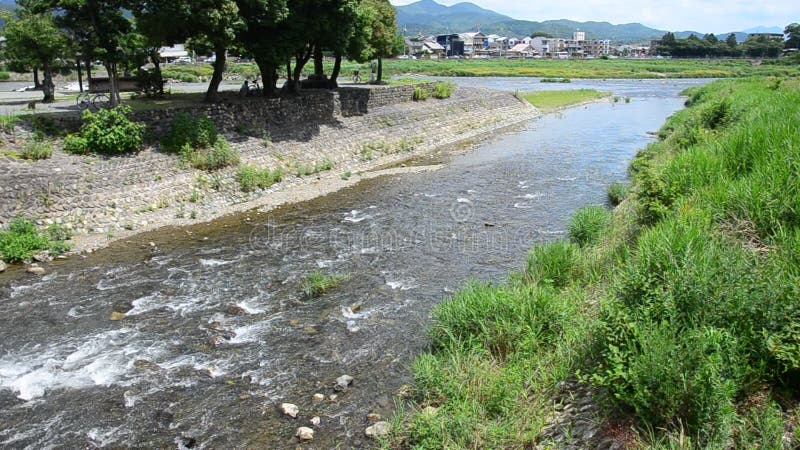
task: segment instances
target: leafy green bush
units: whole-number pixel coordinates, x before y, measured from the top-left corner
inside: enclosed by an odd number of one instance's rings
[[[56,225],[51,226],[46,233],[39,232],[33,222],[24,218],[16,218],[11,221],[6,231],[0,231],[0,259],[10,262],[16,262],[30,260],[36,253],[47,250],[54,256],[63,253],[69,249],[65,241],[69,239],[69,234],[63,227]]]
[[[319,297],[328,291],[336,287],[343,282],[348,280],[350,277],[346,275],[327,275],[319,272],[315,272],[306,276],[302,284],[301,290],[307,298],[315,298]]]
[[[439,99],[445,99],[450,97],[454,91],[456,87],[455,83],[449,82],[438,82],[434,87],[433,93],[433,97]]]
[[[580,246],[585,246],[594,244],[605,231],[611,221],[611,213],[603,207],[597,206],[590,206],[578,210],[572,219],[567,232],[569,239]]]
[[[428,91],[424,88],[420,87],[415,87],[413,93],[413,97],[412,97],[414,101],[424,101],[428,99],[429,95]]]
[[[41,141],[37,140],[29,140],[20,151],[20,156],[24,159],[34,161],[38,160],[49,159],[52,155],[53,151],[51,142],[44,140]]]
[[[9,80],[11,76],[9,72],[5,71],[0,71],[0,81],[5,81]]]
[[[216,139],[214,143],[211,147],[196,149],[192,148],[188,143],[184,145],[181,151],[181,159],[196,169],[211,171],[238,164],[240,159],[239,152],[231,146],[224,137],[220,135]]]
[[[184,112],[177,115],[173,121],[169,133],[161,140],[161,149],[168,152],[173,153],[181,152],[184,146],[188,144],[191,148],[200,149],[211,147],[216,142],[218,135],[216,127],[210,119],[204,117],[196,119]]]
[[[271,171],[267,168],[259,169],[253,166],[245,165],[240,167],[237,175],[237,179],[240,183],[240,187],[243,192],[252,192],[258,189],[265,189],[278,182],[282,181],[284,175],[281,166]]]
[[[78,155],[86,154],[88,151],[88,145],[87,140],[83,137],[77,134],[70,134],[65,137],[64,142],[64,150],[66,153]]]
[[[132,110],[127,106],[119,106],[113,109],[103,109],[96,113],[86,109],[81,115],[83,123],[79,134],[86,140],[86,147],[90,151],[105,154],[119,154],[137,151],[142,147],[145,125],[131,121],[128,116]]]
[[[612,206],[617,206],[624,201],[628,194],[628,187],[623,183],[618,182],[614,182],[607,188],[607,194],[610,202]]]

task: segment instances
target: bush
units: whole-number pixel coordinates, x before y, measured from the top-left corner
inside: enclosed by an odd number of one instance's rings
[[[421,87],[415,87],[413,93],[413,97],[412,97],[414,101],[424,101],[428,99],[429,95],[428,91],[425,89]]]
[[[53,256],[63,253],[69,249],[65,241],[70,238],[69,233],[62,227],[54,225],[49,228],[46,233],[40,233],[33,222],[24,218],[16,218],[11,221],[6,231],[0,231],[0,259],[9,262],[17,262],[29,260],[38,252],[48,250]]]
[[[82,155],[87,153],[88,149],[88,144],[86,139],[81,136],[77,134],[70,134],[65,137],[64,142],[64,151],[69,154]]]
[[[597,206],[590,206],[578,210],[572,219],[568,229],[568,236],[570,240],[582,247],[585,246],[595,244],[599,238],[607,228],[611,221],[611,213],[603,207]]]
[[[9,80],[11,76],[9,72],[5,71],[0,71],[0,81],[5,81]]]
[[[435,85],[433,92],[433,97],[439,99],[445,99],[451,97],[451,96],[455,89],[455,84],[451,82],[440,82]]]
[[[30,140],[25,144],[20,152],[20,156],[24,159],[33,161],[47,159],[51,158],[53,150],[51,142],[47,141]]]
[[[278,182],[282,181],[283,177],[283,170],[280,166],[271,172],[268,168],[260,169],[252,166],[246,165],[240,167],[237,175],[237,179],[240,183],[240,187],[243,192],[251,192],[257,189],[265,189]]]
[[[336,287],[341,283],[349,279],[349,276],[345,275],[327,275],[317,272],[315,272],[306,276],[302,284],[302,291],[306,298],[315,298],[319,297],[328,291]]]
[[[624,201],[628,194],[628,188],[625,184],[618,182],[614,182],[608,187],[607,192],[608,198],[612,206],[617,206]]]
[[[161,140],[161,149],[167,152],[174,153],[181,152],[184,146],[188,144],[192,149],[201,149],[213,146],[217,139],[218,133],[214,124],[209,118],[203,118],[195,119],[187,113],[180,113],[174,118],[169,133]]]
[[[137,151],[142,147],[145,125],[131,121],[128,117],[131,111],[130,107],[119,105],[116,109],[102,110],[96,113],[86,109],[82,114],[83,123],[80,133],[86,142],[86,148],[91,151],[104,154],[119,154]]]
[[[183,160],[196,169],[211,171],[238,164],[240,159],[239,152],[231,146],[223,136],[218,136],[212,146],[208,148],[193,149],[188,143],[184,145],[181,151],[181,156]]]

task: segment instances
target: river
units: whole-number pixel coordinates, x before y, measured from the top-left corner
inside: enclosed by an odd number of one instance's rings
[[[569,218],[580,206],[605,203],[605,189],[611,182],[625,179],[628,162],[672,113],[683,107],[679,92],[705,80],[585,81],[555,86],[532,79],[481,78],[457,80],[464,85],[513,90],[590,87],[631,97],[631,103],[595,103],[544,116],[521,131],[497,137],[462,155],[433,155],[418,164],[444,164],[439,171],[381,177],[319,199],[266,212],[253,211],[191,228],[162,230],[119,243],[86,257],[52,263],[45,278],[10,273],[0,277],[0,447],[13,448],[157,447],[162,448],[295,448],[294,430],[319,415],[313,448],[362,447],[371,444],[364,436],[368,413],[391,414],[395,391],[410,380],[409,362],[425,347],[425,326],[434,305],[471,277],[502,281],[509,271],[521,268],[531,243],[561,238]],[[340,287],[317,299],[304,299],[299,288],[304,276],[314,271],[351,275]],[[297,403],[301,410],[298,420],[285,419],[276,409],[281,402]],[[335,379],[345,373],[355,378],[350,390],[334,391]],[[122,321],[109,320],[113,311],[128,313]],[[315,392],[327,396],[321,405],[311,402]]]

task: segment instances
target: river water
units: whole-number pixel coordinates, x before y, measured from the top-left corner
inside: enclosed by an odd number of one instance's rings
[[[561,238],[571,213],[583,205],[605,203],[605,188],[613,181],[625,179],[627,164],[670,114],[683,107],[679,92],[704,80],[661,80],[657,81],[588,81],[556,86],[560,89],[590,87],[633,98],[630,103],[598,103],[542,117],[519,132],[497,137],[465,155],[431,157],[423,163],[445,163],[440,171],[381,177],[319,199],[264,213],[255,211],[187,229],[169,229],[141,236],[81,259],[54,263],[44,278],[16,274],[0,277],[0,448],[32,448],[156,447],[161,448],[295,448],[294,430],[319,415],[313,448],[358,448],[371,445],[363,434],[367,413],[391,414],[396,390],[410,381],[409,362],[426,345],[424,330],[432,307],[470,277],[498,281],[522,266],[531,243]],[[304,299],[299,288],[304,276],[314,271],[351,276],[341,286],[318,299]],[[533,79],[459,79],[460,84],[510,90],[554,89]],[[297,420],[284,419],[275,407],[282,402],[296,403],[302,410]],[[344,393],[333,390],[335,379],[344,373],[356,379]],[[112,311],[128,313],[123,321],[110,321]],[[312,394],[323,393],[327,401],[314,405]]]

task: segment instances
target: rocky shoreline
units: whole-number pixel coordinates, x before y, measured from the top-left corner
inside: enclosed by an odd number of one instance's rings
[[[94,156],[72,156],[56,150],[51,159],[34,162],[22,161],[0,156],[0,223],[20,215],[36,219],[38,225],[60,224],[71,230],[73,253],[90,252],[135,235],[167,226],[185,226],[209,222],[224,216],[256,208],[266,211],[284,204],[299,202],[328,194],[370,178],[405,171],[433,170],[437,167],[395,167],[411,159],[441,151],[448,152],[464,144],[492,137],[503,130],[520,126],[540,115],[538,110],[509,93],[461,87],[449,99],[412,102],[400,97],[380,97],[381,103],[362,116],[337,115],[326,121],[272,126],[259,138],[227,129],[223,130],[240,153],[242,164],[273,168],[280,166],[291,172],[283,181],[263,190],[243,193],[238,184],[235,167],[211,173],[183,167],[177,157],[160,152],[153,146],[133,156],[109,158]],[[294,175],[294,168],[312,166],[321,161],[331,161],[333,169],[305,176]]]

